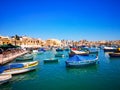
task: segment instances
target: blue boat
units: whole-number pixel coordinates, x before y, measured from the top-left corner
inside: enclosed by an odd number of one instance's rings
[[[3,74],[12,74],[12,75],[24,73],[26,72],[35,70],[37,65],[38,65],[38,61],[30,61],[32,62],[18,63],[12,63],[8,65],[4,66],[1,66],[0,69],[0,75]]]
[[[47,51],[43,48],[40,48],[39,47],[38,52],[44,52]]]
[[[75,56],[71,57],[66,61],[64,62],[66,62],[66,66],[69,67],[78,67],[91,65],[96,64],[98,60],[98,57],[91,55],[93,56],[85,56],[77,55],[73,55]]]
[[[94,48],[88,48],[89,54],[98,54],[98,49]]]
[[[19,63],[15,64],[17,63],[8,65],[4,66],[1,66],[0,69],[0,73],[4,72],[6,70],[14,69],[19,68],[23,68],[25,66],[22,64],[17,64]]]

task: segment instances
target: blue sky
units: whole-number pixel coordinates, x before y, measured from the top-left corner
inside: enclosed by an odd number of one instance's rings
[[[79,40],[83,39],[92,40],[116,40],[120,39],[119,30],[120,32],[120,1],[118,0],[0,0],[0,35],[7,36],[12,36],[16,34],[19,35],[26,35],[32,37],[44,39],[52,38],[61,39]]]

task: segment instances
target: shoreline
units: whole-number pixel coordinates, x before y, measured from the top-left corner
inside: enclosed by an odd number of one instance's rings
[[[3,65],[12,61],[16,58],[27,53],[28,53],[28,51],[24,51],[19,53],[17,52],[13,55],[12,53],[8,55],[6,56],[8,57],[3,57],[2,53],[0,56],[0,65]]]

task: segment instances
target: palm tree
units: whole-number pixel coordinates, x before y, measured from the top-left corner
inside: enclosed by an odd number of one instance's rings
[[[18,40],[20,40],[20,36],[16,35],[15,36],[11,36],[11,38],[14,38],[14,43],[16,47],[17,41]]]

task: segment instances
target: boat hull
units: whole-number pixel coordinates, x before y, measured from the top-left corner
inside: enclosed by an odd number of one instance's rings
[[[1,73],[4,74],[10,74],[14,75],[24,73],[35,70],[37,68],[35,67],[30,67],[32,68],[27,68],[23,69],[25,68],[19,70],[15,69],[17,70],[11,70]]]
[[[98,54],[98,51],[94,51],[96,52],[89,52],[89,54]]]
[[[73,57],[75,55],[87,56],[88,56],[90,55],[86,53],[84,54],[69,54],[69,57]]]
[[[64,54],[56,54],[55,57],[64,57]]]
[[[89,54],[89,52],[82,51],[72,50],[71,51],[69,54],[69,57],[73,57],[71,56],[77,55],[88,56]]]
[[[55,51],[59,52],[64,51],[62,49],[58,49]]]
[[[16,61],[22,61],[33,60],[33,56],[31,57],[20,57],[16,58]]]
[[[91,59],[91,61],[81,62],[67,62],[66,60],[66,66],[69,67],[82,67],[86,66],[95,65],[97,62],[97,60],[92,61]]]
[[[58,59],[48,59],[44,60],[44,63],[53,63],[58,62]]]
[[[104,52],[114,52],[118,49],[104,49]]]
[[[10,69],[8,69],[2,72],[1,74],[13,74],[11,75],[19,74],[27,72],[32,71],[36,69],[38,64],[38,61],[31,61],[33,62],[30,62],[20,63],[23,64],[23,67],[16,68]],[[19,62],[18,64],[20,64]],[[16,62],[16,64],[17,64],[17,63]],[[11,63],[11,65],[12,65],[12,64]]]
[[[109,56],[112,57],[118,57],[119,58],[120,57],[120,53],[110,53]]]
[[[11,74],[7,74],[5,75],[0,75],[0,85],[8,82],[12,77],[12,75]]]

